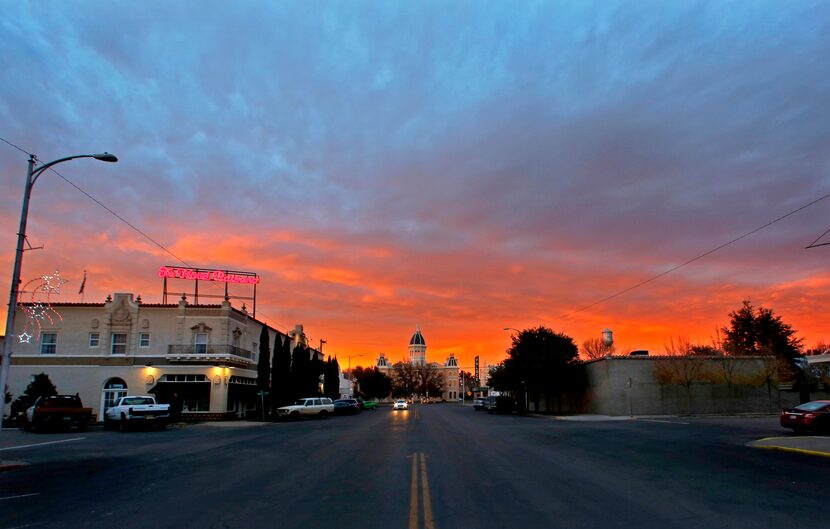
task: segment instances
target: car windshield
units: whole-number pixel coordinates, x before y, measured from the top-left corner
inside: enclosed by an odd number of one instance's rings
[[[300,399],[295,402],[295,406],[296,405],[304,406],[306,403],[306,399]]]
[[[803,411],[816,411],[822,409],[829,404],[826,402],[808,402],[795,407],[795,409]]]

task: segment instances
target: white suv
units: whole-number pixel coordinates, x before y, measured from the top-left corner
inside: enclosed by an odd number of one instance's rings
[[[393,410],[404,410],[408,409],[408,405],[406,400],[396,400],[393,405]]]
[[[319,397],[311,397],[297,400],[293,405],[281,407],[277,409],[278,417],[285,418],[298,419],[303,416],[325,418],[334,412],[334,406],[331,398]]]

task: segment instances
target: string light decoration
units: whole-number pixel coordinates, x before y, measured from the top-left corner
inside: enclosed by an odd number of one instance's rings
[[[52,325],[57,321],[62,321],[62,316],[52,305],[52,297],[60,295],[62,286],[69,282],[61,277],[59,269],[52,274],[42,275],[27,282],[18,293],[17,305],[25,316],[25,322],[23,332],[18,335],[19,343],[31,343],[32,338],[38,340],[41,334],[42,324],[45,321]]]

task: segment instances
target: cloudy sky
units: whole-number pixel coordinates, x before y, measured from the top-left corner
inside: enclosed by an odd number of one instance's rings
[[[283,331],[301,322],[313,340],[327,339],[327,350],[365,365],[380,352],[401,359],[414,327],[419,324],[435,361],[454,351],[467,364],[501,361],[510,338],[504,327],[549,326],[583,341],[610,327],[619,347],[661,350],[665,342],[682,336],[705,344],[744,299],[775,309],[810,345],[829,338],[830,246],[803,249],[830,227],[829,197],[706,257],[603,303],[594,303],[650,279],[830,193],[830,6],[827,2],[407,2],[23,2],[0,0],[0,137],[46,161],[72,154],[108,151],[119,155],[118,165],[80,159],[60,166],[59,172],[158,243],[159,247],[54,174],[45,174],[34,189],[28,233],[33,245],[46,247],[26,254],[23,281],[58,268],[71,282],[60,300],[74,302],[84,269],[88,274],[85,301],[102,301],[110,292],[135,292],[146,302],[161,302],[158,266],[179,264],[256,271],[262,276],[257,316]],[[0,286],[9,284],[27,155],[0,141]]]

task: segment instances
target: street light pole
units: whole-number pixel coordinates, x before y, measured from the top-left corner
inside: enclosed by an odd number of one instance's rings
[[[35,155],[30,155],[28,162],[16,251],[10,289],[5,335],[0,362],[0,432],[2,430],[6,388],[10,366],[11,351],[18,296],[23,255],[26,236],[26,231],[29,203],[33,187],[39,177],[45,171],[53,166],[63,162],[78,158],[94,158],[101,161],[110,162],[118,162],[117,156],[105,152],[101,154],[83,155],[76,155],[58,159],[34,169],[37,159]]]

